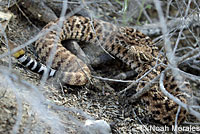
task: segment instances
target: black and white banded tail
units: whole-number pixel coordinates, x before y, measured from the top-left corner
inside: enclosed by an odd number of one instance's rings
[[[37,61],[30,57],[25,54],[25,50],[21,49],[20,50],[14,53],[13,56],[23,65],[29,69],[33,72],[37,73],[42,75],[48,71],[47,65],[46,67],[45,65],[38,62]],[[52,69],[51,67],[49,70],[49,75],[47,76],[51,77],[55,76],[56,72],[56,70]],[[10,48],[11,49],[15,48],[15,43],[11,41],[9,41],[8,44]]]
[[[44,65],[40,63],[28,56],[24,54],[22,55],[21,55],[17,58],[20,63],[29,69],[34,72],[42,75],[46,72],[47,72],[47,66]],[[56,70],[55,70],[51,68],[49,70],[49,77],[51,77],[55,76]]]

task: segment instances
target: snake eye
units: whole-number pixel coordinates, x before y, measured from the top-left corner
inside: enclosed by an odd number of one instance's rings
[[[142,53],[140,53],[140,57],[139,55],[141,62],[147,63],[145,62],[150,62],[152,59],[151,55],[146,54]]]

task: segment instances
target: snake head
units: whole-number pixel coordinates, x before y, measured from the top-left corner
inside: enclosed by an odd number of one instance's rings
[[[155,49],[155,45],[153,45],[153,43],[150,37],[149,37],[137,30],[132,28],[126,27],[120,27],[119,30],[119,34],[117,35],[118,39],[122,40],[126,43],[120,43],[122,46],[128,49],[130,55],[133,57],[134,61],[138,61],[140,63],[145,63],[152,62],[155,56],[154,55],[153,50]]]
[[[135,58],[133,59],[141,63],[147,63],[152,61],[153,60],[152,51],[151,49],[147,47],[147,48],[143,46],[131,46],[129,50],[133,57]]]

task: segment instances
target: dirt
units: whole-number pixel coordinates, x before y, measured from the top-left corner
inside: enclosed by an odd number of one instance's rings
[[[138,101],[132,105],[124,104],[124,100],[118,94],[118,92],[126,87],[126,84],[104,82],[94,79],[94,84],[90,84],[80,87],[70,87],[68,86],[61,88],[56,87],[48,80],[43,87],[38,89],[42,96],[45,96],[45,102],[48,101],[56,106],[50,106],[47,108],[58,116],[63,124],[71,126],[69,128],[65,127],[64,133],[80,133],[81,130],[79,124],[83,124],[87,117],[83,116],[80,111],[84,111],[88,115],[97,120],[106,120],[111,126],[112,132],[113,134],[141,133],[148,133],[148,129],[143,126],[144,123],[146,127],[152,123],[151,118],[144,109],[146,108],[142,103]],[[20,108],[17,102],[17,98],[15,93],[12,88],[1,87],[0,90],[0,133],[5,134],[11,132],[19,118],[18,111]],[[24,43],[30,39],[38,33],[42,27],[38,22],[31,22],[36,20],[28,21],[16,7],[13,9],[14,16],[11,20],[7,28],[6,33],[7,37],[15,42],[19,45]],[[52,130],[49,125],[41,119],[33,109],[33,106],[26,99],[22,99],[22,113],[18,133],[52,133]],[[125,65],[116,59],[116,60],[111,59],[109,62],[97,67],[94,66],[93,75],[113,78],[112,77],[122,72],[129,70]],[[29,71],[22,66],[12,57],[12,66],[13,72],[23,80],[37,87],[40,85],[41,76],[38,75]],[[26,49],[28,54],[32,57],[36,58],[32,45],[29,45]],[[0,60],[2,66],[9,66],[9,57],[5,57]],[[7,51],[5,46],[1,46],[0,53],[2,54]],[[72,112],[73,110],[66,111],[66,108],[76,108],[79,112]],[[151,131],[151,133],[159,133],[155,131]],[[1,79],[2,83],[6,79]],[[44,113],[49,111],[40,111]],[[167,132],[158,132],[162,134]],[[116,16],[112,12],[111,15]],[[35,98],[33,96],[30,100]],[[1,73],[0,76],[4,76]],[[39,29],[35,27],[39,27]],[[59,108],[55,107],[59,106]]]
[[[131,133],[132,130],[136,131],[135,124],[137,124],[137,118],[136,120],[131,117],[124,117],[124,109],[122,105],[120,105],[120,101],[116,91],[112,88],[108,86],[106,87],[104,83],[99,85],[98,81],[95,86],[71,87],[64,87],[64,94],[61,89],[53,87],[52,84],[47,82],[41,90],[40,88],[40,93],[45,96],[47,100],[48,100],[54,104],[67,108],[74,108],[78,110],[82,110],[86,113],[92,117],[97,120],[104,120],[111,124],[113,133]],[[9,89],[2,87],[0,91],[2,96],[0,99],[0,105],[2,109],[0,111],[0,133],[10,133],[14,127],[18,119],[17,115],[19,108],[16,101],[17,101],[16,96],[12,89]],[[30,39],[40,31],[34,27],[34,23],[31,23],[24,18],[24,17],[17,9],[17,13],[14,9],[14,16],[11,20],[5,32],[8,38],[15,42],[19,45],[24,43]],[[28,102],[23,99],[22,112],[22,118],[20,122],[19,130],[16,131],[19,133],[23,133],[27,131],[29,133],[47,133],[51,132],[48,125],[40,121],[38,116],[33,112],[32,113],[32,108]],[[33,85],[39,86],[40,82],[40,76],[36,74],[29,71],[18,63],[13,57],[12,60],[12,68],[16,74],[20,76],[20,78]],[[108,70],[102,68],[108,65],[104,65],[101,67],[96,68],[98,73],[93,74],[98,74],[102,73],[102,76],[106,76],[106,73],[113,72],[108,75],[107,76],[116,74],[117,66],[114,71],[111,67],[107,68]],[[79,114],[69,113],[72,117],[77,118],[77,120],[83,123],[87,119]],[[35,58],[33,47],[30,45],[26,48],[28,55]],[[69,120],[62,117],[64,113],[62,110],[55,110],[56,114],[58,114],[64,121],[69,122]],[[8,66],[9,57],[5,57],[1,59],[2,65]],[[70,129],[64,131],[67,133],[78,133],[79,129],[75,132]],[[2,45],[1,50],[1,54],[7,51],[6,47]],[[119,63],[113,62],[117,65],[121,66],[122,64],[120,61]],[[37,130],[38,126],[42,126],[40,131]],[[106,63],[111,65],[113,63]],[[124,88],[121,87],[119,90]],[[141,130],[136,130],[139,132]]]

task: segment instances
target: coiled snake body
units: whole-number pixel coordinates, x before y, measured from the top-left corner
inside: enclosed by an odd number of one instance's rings
[[[114,25],[110,23],[99,20],[91,20],[87,18],[79,16],[72,16],[64,21],[63,26],[61,30],[61,34],[57,42],[57,48],[54,59],[52,64],[52,68],[56,70],[61,70],[60,79],[63,82],[70,85],[82,85],[86,84],[91,76],[90,71],[86,64],[85,64],[73,54],[64,47],[62,46],[61,41],[69,39],[74,39],[99,45],[112,55],[120,59],[130,67],[138,72],[138,79],[142,76],[151,69],[153,70],[143,77],[137,87],[137,91],[144,87],[147,83],[154,79],[166,67],[162,66],[159,66],[154,69],[152,69],[155,65],[163,62],[167,64],[167,60],[163,57],[158,55],[159,51],[157,47],[153,44],[150,38],[142,33],[132,28],[126,27],[119,27]],[[178,107],[178,104],[177,104],[165,96],[159,89],[159,83],[155,83],[150,86],[151,90],[143,95],[140,99],[147,104],[147,108],[150,113],[155,119],[164,124],[171,125],[174,123]],[[57,34],[55,30],[51,30],[48,34],[36,41],[35,46],[37,52],[42,61],[46,62],[49,56],[54,44],[57,37]],[[180,92],[177,84],[175,80],[171,74],[167,73],[164,81],[164,85],[167,91],[171,93],[182,101],[187,102],[182,92]],[[186,111],[187,110],[181,109],[178,119],[178,123],[185,121]],[[58,21],[48,23],[43,29],[42,32],[50,27],[50,26],[58,24]]]

